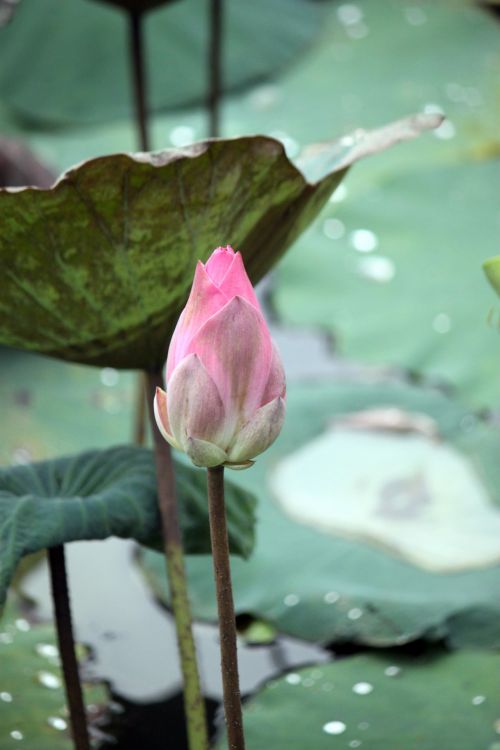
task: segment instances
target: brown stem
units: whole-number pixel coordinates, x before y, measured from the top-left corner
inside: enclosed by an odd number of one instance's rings
[[[48,549],[48,556],[56,625],[67,699],[74,743],[76,750],[90,750],[90,746],[86,715],[75,650],[65,559],[64,546],[60,545]]]
[[[162,437],[157,427],[153,407],[154,398],[157,387],[164,387],[161,373],[146,373],[148,400],[151,424],[153,432],[159,506],[161,517],[173,616],[175,621],[181,665],[184,682],[184,697],[188,738],[190,750],[208,750],[208,735],[204,702],[201,692],[195,647],[192,630],[192,620],[188,595],[182,540],[177,507],[175,482],[170,447]]]
[[[149,142],[147,128],[146,85],[145,63],[143,41],[143,11],[128,11],[130,35],[130,57],[132,69],[132,77],[134,96],[136,118],[140,147],[142,151],[149,151]]]
[[[229,549],[224,496],[224,468],[220,466],[213,468],[209,468],[207,480],[210,527],[214,573],[218,608],[224,705],[229,750],[244,750],[245,744],[243,728],[237,657],[237,642],[235,618],[230,569]]]
[[[220,134],[220,100],[222,84],[222,49],[223,27],[223,0],[210,0],[210,18],[209,31],[210,29],[208,66],[209,80],[208,107],[209,111],[209,137],[218,137]]]

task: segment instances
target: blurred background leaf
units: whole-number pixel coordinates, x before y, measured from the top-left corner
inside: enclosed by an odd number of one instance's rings
[[[35,0],[23,0],[12,22],[0,31],[1,64],[0,69],[0,98],[16,118],[27,123],[49,126],[92,124],[131,116],[132,112],[127,55],[128,32],[126,15],[109,5],[81,0],[46,0],[41,4]],[[327,11],[324,4],[305,0],[255,0],[251,3],[241,0],[232,0],[227,5],[224,50],[224,87],[226,91],[239,89],[267,78],[296,59],[319,32]],[[180,0],[148,13],[145,19],[151,112],[202,103],[206,101],[208,40],[208,5],[201,0]]]
[[[337,353],[352,359],[406,368],[435,378],[454,388],[463,402],[477,407],[500,406],[500,390],[492,374],[500,354],[500,338],[485,322],[494,297],[483,283],[478,266],[484,257],[495,253],[499,226],[495,187],[500,177],[498,158],[500,143],[494,124],[499,115],[500,33],[495,17],[468,2],[447,2],[407,5],[385,0],[381,2],[337,7],[338,24],[314,61],[301,67],[302,104],[309,117],[309,132],[323,127],[329,116],[344,127],[355,121],[370,125],[379,116],[417,107],[429,111],[444,111],[448,118],[430,139],[423,139],[400,154],[388,154],[383,161],[368,162],[362,174],[353,173],[307,234],[303,235],[279,267],[273,299],[278,313],[285,322],[320,326],[334,335]],[[287,134],[298,143],[304,138],[305,122],[290,117]],[[318,96],[326,78],[330,81],[328,101]],[[312,83],[313,70],[319,75],[315,88]]]
[[[406,174],[397,171],[385,176],[382,185],[361,185],[356,174],[347,182],[349,198],[337,206],[331,202],[308,233],[302,237],[280,268],[273,300],[280,315],[289,323],[315,325],[332,332],[338,354],[368,363],[398,365],[459,389],[462,401],[478,406],[500,406],[498,382],[492,375],[499,360],[500,337],[487,323],[487,314],[496,297],[484,282],[480,266],[482,258],[495,252],[498,233],[497,197],[492,187],[500,178],[498,162],[488,162],[436,166]]]

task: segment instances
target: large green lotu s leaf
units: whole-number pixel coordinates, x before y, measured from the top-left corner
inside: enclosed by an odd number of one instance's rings
[[[100,539],[112,536],[135,539],[142,543],[158,545],[160,536],[160,524],[157,506],[156,477],[151,450],[136,447],[124,446],[22,466],[0,469],[0,605],[3,600],[17,564],[23,556],[51,546],[75,540]],[[176,482],[180,502],[181,522],[187,553],[208,553],[210,549],[204,473],[176,460]],[[233,552],[247,557],[253,545],[255,501],[252,495],[228,483],[228,519],[230,542]]]
[[[0,342],[83,363],[127,368],[158,369],[165,360],[168,337],[188,293],[197,259],[206,260],[216,244],[230,243],[242,251],[253,282],[261,278],[316,215],[353,161],[440,124],[440,117],[421,115],[351,139],[318,146],[304,164],[305,174],[313,174],[314,182],[307,182],[302,173],[287,159],[281,142],[261,136],[198,143],[188,148],[149,155],[115,155],[94,159],[70,170],[49,190],[30,189],[0,191],[0,262],[3,268],[2,297],[0,303]]]

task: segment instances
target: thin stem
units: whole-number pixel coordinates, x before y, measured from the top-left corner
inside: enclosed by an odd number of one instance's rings
[[[128,14],[129,28],[129,55],[131,66],[131,82],[134,96],[135,118],[138,146],[141,151],[149,151],[149,141],[148,132],[146,70],[143,39],[143,12],[129,10]],[[133,439],[136,444],[141,445],[145,443],[145,425],[146,415],[145,392],[145,378],[142,372],[137,377],[134,416]]]
[[[60,545],[48,549],[48,555],[56,625],[67,699],[74,743],[76,750],[90,750],[90,746],[86,715],[75,650],[65,559],[64,546]]]
[[[209,77],[208,110],[209,108],[209,137],[219,137],[220,133],[220,100],[222,84],[222,52],[223,30],[223,0],[210,0],[209,49],[208,69]]]
[[[192,620],[188,595],[181,531],[179,523],[174,476],[170,447],[159,433],[154,415],[153,404],[156,388],[164,386],[161,373],[147,373],[149,413],[153,432],[157,476],[158,496],[162,524],[172,609],[176,627],[181,666],[184,680],[184,698],[189,750],[208,750],[208,739],[205,706],[201,692],[195,647],[192,630]]]
[[[132,71],[132,79],[135,107],[135,117],[137,125],[139,145],[142,151],[149,151],[149,141],[147,129],[146,81],[145,62],[143,43],[143,11],[128,11],[130,35],[130,56]]]
[[[227,729],[229,750],[244,750],[245,744],[243,728],[237,657],[237,643],[235,618],[230,569],[229,548],[226,520],[224,493],[224,468],[221,466],[208,469],[207,484],[212,551],[218,610],[221,653],[221,663],[225,716]]]

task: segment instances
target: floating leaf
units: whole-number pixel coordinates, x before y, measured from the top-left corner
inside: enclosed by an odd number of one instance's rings
[[[500,510],[491,504],[490,496],[472,464],[455,448],[428,435],[376,430],[353,429],[348,425],[334,427],[280,461],[274,470],[271,480],[271,491],[286,513],[299,522],[327,533],[367,540],[422,568],[442,573],[479,568],[500,564]]]
[[[255,554],[244,565],[235,559],[233,569],[236,611],[264,619],[279,630],[314,641],[353,641],[377,646],[402,643],[419,637],[446,638],[455,645],[500,646],[500,564],[500,541],[491,538],[489,520],[498,524],[500,431],[486,425],[438,392],[392,383],[318,383],[289,387],[286,421],[280,438],[249,472],[236,478],[241,487],[260,488],[259,525]],[[203,619],[216,619],[213,586],[207,562],[202,558],[189,560],[190,588],[195,615]],[[397,431],[378,431],[369,426],[349,434],[346,425],[332,430],[331,420],[355,416],[370,409],[384,410],[397,407],[406,417],[397,421]],[[164,577],[161,561],[154,552],[145,552],[144,562],[151,575],[157,575],[157,588]],[[439,438],[411,431],[414,425],[427,430],[432,423]],[[300,481],[290,467],[294,458],[302,470]],[[383,464],[373,470],[374,450]],[[448,540],[459,539],[462,546],[454,550]],[[410,561],[420,560],[428,553],[425,568]],[[468,485],[462,489],[456,479],[468,477]],[[313,467],[308,460],[308,453],[317,457]],[[464,540],[464,512],[469,530]],[[398,459],[387,461],[388,452]],[[333,509],[324,509],[329,500]]]
[[[41,549],[76,540],[102,539],[112,536],[135,539],[144,544],[159,544],[160,526],[156,493],[156,478],[151,450],[125,446],[21,466],[0,469],[0,604],[3,600],[19,559]],[[176,465],[177,488],[180,502],[181,523],[188,553],[206,553],[210,551],[210,542],[204,473],[178,461]],[[255,503],[252,495],[229,482],[228,487],[228,528],[233,552],[247,556],[253,547],[253,516]]]
[[[20,118],[49,125],[95,123],[130,116],[132,102],[127,43],[128,39],[127,16],[115,8],[80,0],[47,0],[41,5],[35,0],[23,0],[12,23],[1,31],[2,65],[0,72],[0,97]],[[295,59],[321,28],[327,9],[303,0],[255,0],[251,5],[242,0],[233,0],[225,6],[223,76],[225,90],[238,89],[272,75]],[[150,106],[153,111],[205,102],[207,93],[208,6],[201,0],[180,0],[147,15],[144,21]],[[130,6],[145,5],[146,0],[114,0],[118,4]],[[22,51],[37,50],[36,65]],[[159,0],[147,0],[147,5],[158,4]]]
[[[0,730],[0,746],[2,750],[19,746],[32,747],[38,750],[71,750],[73,746],[70,731],[63,680],[53,626],[47,625],[32,625],[9,606],[0,626],[0,657],[2,664],[2,682],[0,696],[1,725]],[[108,699],[107,692],[103,685],[83,683],[86,706],[97,708],[106,704]]]
[[[0,323],[1,342],[84,363],[124,368],[159,369],[165,360],[169,336],[188,293],[197,259],[206,260],[215,243],[229,242],[242,251],[251,278],[255,282],[266,273],[298,235],[311,222],[348,167],[359,156],[358,139],[353,139],[351,157],[345,152],[339,166],[312,185],[285,156],[282,144],[266,137],[244,137],[239,139],[203,142],[187,148],[148,155],[114,155],[91,160],[67,172],[51,190],[0,191],[0,260],[5,266]],[[415,132],[434,127],[439,121],[433,115],[421,118]],[[400,139],[401,123],[393,126],[395,143]],[[361,140],[367,149],[372,136],[365,132]],[[385,138],[383,148],[391,144]]]
[[[311,745],[317,750],[329,750],[333,747],[352,748],[369,748],[373,750],[399,750],[403,748],[425,750],[480,748],[497,750],[499,729],[498,696],[500,689],[500,655],[465,651],[453,654],[432,655],[415,659],[407,656],[379,655],[361,655],[291,673],[276,681],[272,681],[244,707],[245,738],[249,750],[260,750],[271,747],[275,750],[300,750]],[[222,750],[227,744],[222,740],[216,747]]]

